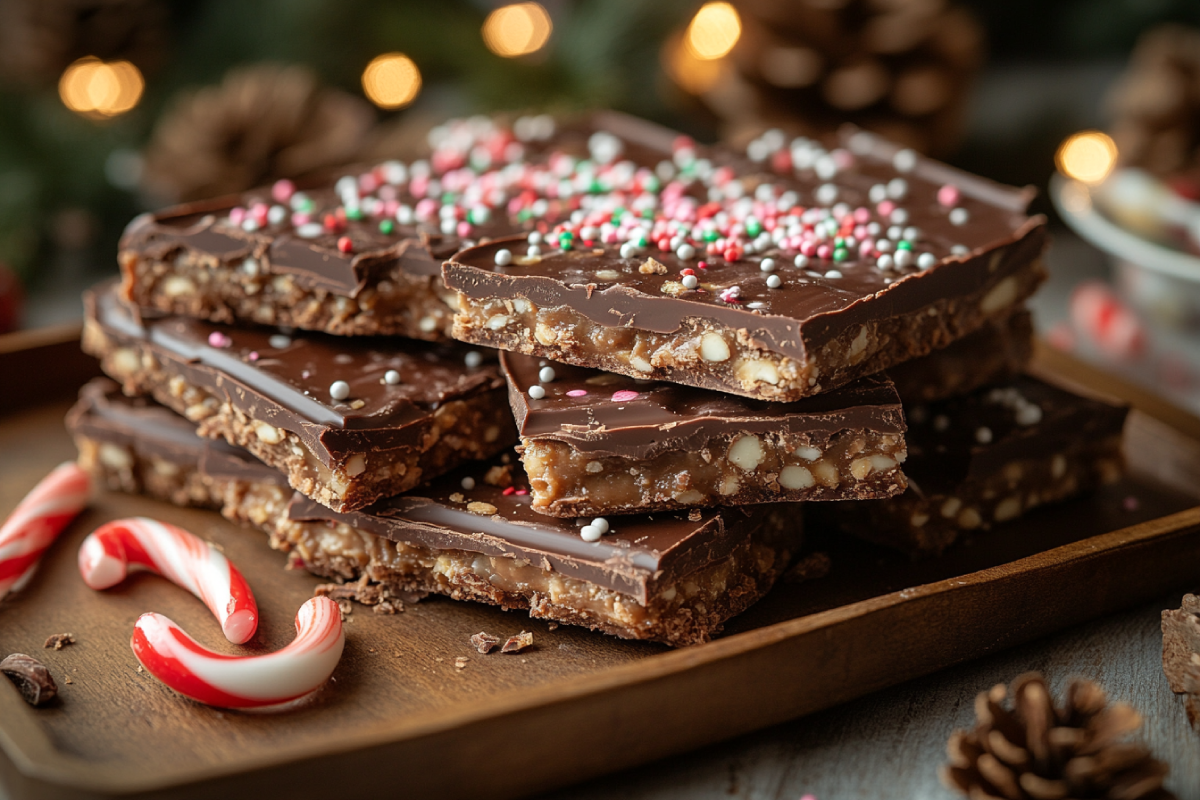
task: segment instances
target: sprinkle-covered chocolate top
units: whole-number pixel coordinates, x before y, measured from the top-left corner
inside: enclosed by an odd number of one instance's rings
[[[230,402],[250,417],[296,434],[326,465],[356,451],[416,445],[440,404],[497,389],[504,385],[494,355],[481,353],[476,367],[466,365],[469,347],[396,338],[353,338],[307,332],[286,334],[270,328],[237,328],[184,317],[154,315],[145,311],[140,319],[118,299],[114,282],[86,294],[87,317],[117,342],[141,345],[185,379]],[[386,380],[393,371],[399,380]]]
[[[562,441],[585,453],[640,459],[651,458],[664,450],[697,449],[714,439],[732,438],[744,433],[804,433],[821,442],[842,430],[903,434],[905,427],[899,399],[890,381],[881,375],[870,376],[843,388],[792,403],[772,403],[659,381],[646,381],[508,352],[500,354],[502,366],[509,383],[510,400],[522,439]]]

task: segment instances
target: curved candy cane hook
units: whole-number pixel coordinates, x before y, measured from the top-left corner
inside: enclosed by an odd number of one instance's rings
[[[100,527],[86,538],[79,551],[79,568],[86,585],[97,590],[110,588],[123,580],[130,569],[144,569],[165,577],[200,598],[217,618],[228,640],[237,644],[245,643],[255,634],[258,621],[258,611],[252,592],[239,571],[215,548],[183,529],[147,518],[130,518],[110,522]]]
[[[91,493],[91,480],[88,474],[73,462],[65,462],[42,479],[17,506],[0,528],[0,599],[9,592],[21,589],[32,576],[44,552],[87,504]]]
[[[244,657],[222,655],[207,650],[166,617],[153,613],[144,614],[137,620],[131,642],[133,652],[147,671],[177,692],[205,704],[223,708],[252,708],[276,705],[300,698],[316,690],[329,678],[341,657],[345,641],[339,607],[327,597],[315,597],[305,602],[298,611],[296,619],[297,636],[293,642],[281,650],[267,655]]]

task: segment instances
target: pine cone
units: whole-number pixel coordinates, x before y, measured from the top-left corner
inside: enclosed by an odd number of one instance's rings
[[[354,159],[374,123],[374,112],[366,102],[339,90],[323,87],[313,73],[303,67],[263,64],[231,71],[221,84],[183,95],[159,120],[145,154],[144,189],[163,202],[185,201],[242,191],[282,177],[292,178]]]
[[[1123,164],[1140,167],[1164,178],[1185,174],[1200,180],[1200,31],[1177,25],[1165,25],[1151,30],[1140,38],[1132,54],[1128,70],[1115,86],[1109,98],[1109,106],[1114,116],[1113,135]]]
[[[1058,800],[1064,798],[1107,798],[1125,800],[1170,800],[1175,796],[1161,787],[1169,766],[1153,758],[1145,746],[1119,741],[1141,725],[1141,716],[1124,702],[1108,705],[1104,691],[1091,681],[1075,680],[1068,688],[1065,707],[1055,709],[1042,675],[1030,672],[1017,678],[1012,685],[1012,709],[1003,707],[1009,690],[1002,683],[976,696],[976,728],[970,732],[956,731],[947,744],[950,764],[941,769],[943,784],[975,800],[1002,798],[1008,800]]]
[[[85,56],[95,56],[103,60],[129,60],[144,71],[154,68],[161,60],[166,39],[167,21],[166,10],[159,0],[0,0],[0,74],[10,80],[36,84],[56,82],[68,65]]]
[[[793,133],[810,135],[834,129],[846,120],[927,153],[947,153],[959,139],[968,90],[982,59],[982,31],[965,9],[946,5],[945,0],[734,0],[742,21],[742,35],[729,57],[732,67],[704,99],[727,124],[726,137],[739,141],[767,126],[783,127]]]

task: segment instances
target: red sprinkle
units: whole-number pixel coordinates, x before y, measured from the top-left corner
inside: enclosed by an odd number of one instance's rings
[[[724,251],[723,256],[726,261],[733,262],[740,260],[743,254],[741,249],[735,246],[731,246]]]
[[[706,261],[699,261],[696,266],[700,269],[707,269],[708,266]]]
[[[504,489],[502,493],[505,496],[509,496],[513,495],[516,491],[515,487],[509,486]]]
[[[337,245],[338,250],[343,253],[351,253],[353,250],[353,244],[350,238],[346,236],[338,238]]]

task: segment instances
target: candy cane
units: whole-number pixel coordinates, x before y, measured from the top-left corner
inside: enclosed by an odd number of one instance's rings
[[[146,670],[175,691],[200,702],[222,708],[250,708],[276,705],[294,700],[313,692],[329,678],[341,657],[345,640],[338,604],[326,597],[314,597],[301,605],[296,618],[297,635],[293,642],[281,650],[267,655],[244,657],[222,655],[207,650],[166,617],[155,613],[143,614],[136,622],[131,644],[134,653]]]
[[[93,589],[107,589],[121,582],[130,568],[147,570],[165,577],[200,598],[218,619],[228,640],[237,644],[247,642],[255,632],[258,620],[257,607],[251,590],[238,570],[215,548],[183,529],[147,518],[128,518],[107,523],[88,536],[79,550],[79,569],[86,584]]]
[[[42,555],[68,524],[87,504],[91,490],[90,475],[73,462],[66,462],[56,468],[36,485],[16,507],[0,529],[0,599],[9,592],[21,589],[32,576]]]

